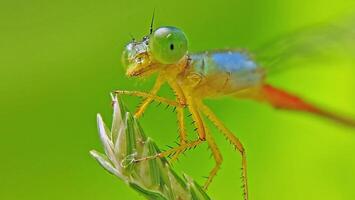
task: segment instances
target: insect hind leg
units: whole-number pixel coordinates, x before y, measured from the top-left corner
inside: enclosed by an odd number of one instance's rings
[[[210,149],[212,152],[212,156],[213,156],[216,163],[214,167],[211,171],[209,176],[204,186],[204,188],[206,191],[209,185],[212,181],[213,179],[217,174],[218,170],[219,170],[223,160],[222,156],[217,146],[213,137],[212,137],[206,127],[206,140]]]
[[[170,149],[166,151],[161,152],[155,155],[142,158],[136,159],[135,158],[134,162],[138,162],[145,161],[157,158],[161,158],[169,156],[174,156],[175,154],[179,154],[185,151],[196,147],[203,142],[204,142],[204,140],[198,139],[197,140],[190,142],[185,143],[178,146]]]
[[[240,153],[242,157],[242,174],[243,186],[244,200],[248,200],[248,186],[247,169],[247,165],[246,152],[242,144],[238,138],[228,129],[224,126],[224,125],[215,115],[209,108],[202,103],[199,103],[199,108],[206,116],[223,134],[233,145]]]

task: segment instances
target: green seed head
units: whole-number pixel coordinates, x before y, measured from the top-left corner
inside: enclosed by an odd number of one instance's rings
[[[175,27],[165,26],[167,27],[161,27],[154,31],[150,37],[149,46],[151,53],[155,59],[159,62],[163,64],[173,64],[178,62],[187,52],[188,47],[188,43],[187,38],[183,31]]]

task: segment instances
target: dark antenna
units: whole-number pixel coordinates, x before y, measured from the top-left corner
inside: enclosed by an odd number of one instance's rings
[[[135,42],[135,40],[134,36],[130,33],[129,34],[132,40],[132,42]]]
[[[155,8],[154,8],[151,22],[150,27],[150,33],[151,35],[153,31],[153,27],[155,15]]]

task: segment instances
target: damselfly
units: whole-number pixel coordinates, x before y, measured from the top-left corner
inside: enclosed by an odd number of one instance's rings
[[[224,96],[229,96],[237,98],[245,98],[268,103],[277,108],[307,112],[318,115],[354,128],[355,124],[354,120],[320,108],[292,94],[267,83],[265,78],[269,72],[245,50],[235,49],[227,49],[207,51],[199,53],[188,53],[188,40],[184,32],[178,28],[170,26],[159,27],[154,32],[151,24],[150,33],[140,41],[134,40],[127,45],[123,53],[123,63],[127,70],[126,75],[130,77],[146,77],[154,73],[159,73],[155,84],[150,92],[130,91],[119,90],[114,92],[121,94],[141,97],[145,98],[135,114],[136,119],[140,117],[151,102],[156,101],[176,107],[179,130],[180,143],[177,147],[148,158],[137,158],[137,162],[158,157],[164,157],[172,154],[176,156],[187,149],[192,148],[207,141],[217,165],[211,171],[205,186],[206,189],[219,169],[222,162],[222,156],[215,142],[202,117],[204,115],[216,126],[241,154],[242,158],[242,170],[244,198],[248,200],[247,158],[245,149],[240,141],[215,115],[203,102],[203,99]],[[186,107],[191,115],[198,134],[198,139],[194,141],[187,140],[184,118],[184,111]],[[156,95],[163,83],[168,83],[176,95],[176,99],[172,100]],[[265,53],[264,63],[272,65],[285,55],[289,54],[288,49],[280,48],[273,57]],[[281,47],[291,46],[296,38],[290,37],[290,43],[285,44]],[[349,37],[354,43],[354,36],[351,32]],[[275,41],[274,46],[279,43]]]

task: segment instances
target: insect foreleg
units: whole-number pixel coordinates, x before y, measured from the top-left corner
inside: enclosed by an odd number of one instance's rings
[[[144,102],[148,100],[149,100],[148,106],[151,101],[156,101],[158,102],[167,104],[171,106],[178,107],[185,107],[179,103],[173,100],[172,100],[162,97],[152,94],[144,92],[138,91],[131,91],[121,90],[117,90],[113,92],[116,93],[114,94],[123,95],[134,96],[147,98]],[[145,110],[137,109],[139,110],[135,113],[137,114],[138,111],[143,111]],[[140,109],[142,107],[141,105]]]
[[[144,112],[148,106],[148,105],[155,99],[151,97],[147,97],[140,105],[135,114],[135,117],[138,118],[143,115]],[[150,92],[150,94],[155,95],[157,94],[161,87],[164,81],[161,75],[159,75],[153,87]]]

